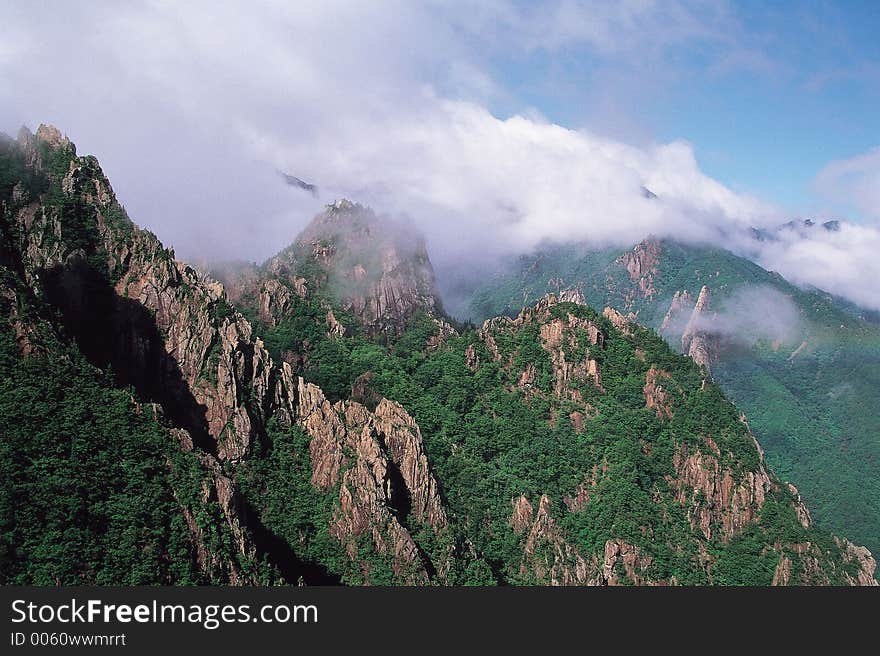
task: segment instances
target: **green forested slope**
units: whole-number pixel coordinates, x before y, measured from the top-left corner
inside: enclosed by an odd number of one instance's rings
[[[183,512],[184,507],[200,528],[205,545],[218,553],[235,551],[216,503],[206,502],[202,495],[209,477],[193,454],[183,452],[167,428],[153,416],[153,407],[137,405],[130,390],[116,388],[111,377],[95,370],[74,347],[48,340],[51,350],[43,357],[22,358],[11,331],[4,325],[0,326],[0,580],[9,585],[119,585],[220,583],[227,581],[222,575],[212,576],[198,566],[195,546]]]
[[[431,317],[415,317],[397,344],[378,345],[355,333],[346,337],[327,336],[319,301],[311,300],[276,327],[258,326],[278,354],[285,349],[299,350],[305,357],[304,375],[340,398],[365,393],[357,378],[368,373],[368,392],[402,402],[420,425],[430,459],[441,482],[461,554],[450,575],[451,583],[535,583],[573,575],[577,558],[602,560],[605,544],[616,539],[637,549],[644,567],[635,574],[637,581],[674,581],[687,584],[771,584],[781,557],[792,558],[794,546],[768,551],[767,544],[794,545],[809,542],[842,567],[839,547],[827,532],[800,525],[789,490],[775,483],[754,523],[732,537],[724,533],[722,515],[711,518],[715,536],[709,539],[693,523],[694,510],[677,498],[676,453],[707,449],[706,437],[711,435],[720,452],[720,466],[740,475],[760,468],[760,456],[737,411],[714,385],[703,386],[700,370],[690,359],[674,354],[659,337],[634,325],[628,337],[587,307],[564,302],[536,311],[520,325],[502,322],[485,334],[466,328],[434,350],[424,346],[438,329]],[[590,380],[572,381],[572,398],[556,397],[551,353],[542,347],[541,326],[572,316],[597,325],[606,339],[599,349],[577,327],[564,334],[574,339],[570,359],[595,358],[601,371],[601,391]],[[545,495],[557,534],[530,555],[525,535],[511,531],[512,501],[523,495],[534,506]],[[662,418],[646,406],[644,386],[649,369],[663,370],[667,389],[676,389],[672,419]],[[800,568],[805,580],[842,580],[843,571],[807,572]],[[581,508],[565,501],[587,486],[590,500]],[[492,333],[502,360],[495,360],[482,337]],[[697,495],[692,500],[696,507],[717,502]],[[522,372],[533,369],[533,382],[521,385]],[[284,503],[268,485],[269,504]],[[554,553],[569,547],[569,563]],[[633,582],[633,576],[621,571],[621,580]],[[475,369],[466,364],[475,357],[480,363]],[[310,331],[304,317],[316,318]]]
[[[529,302],[557,286],[579,287],[589,303],[634,313],[641,324],[659,329],[676,292],[687,291],[695,300],[704,284],[709,288],[712,307],[723,311],[728,300],[748,289],[773,290],[772,301],[751,309],[747,302],[737,302],[731,311],[745,317],[739,324],[740,331],[774,318],[774,304],[781,298],[796,313],[797,323],[776,345],[768,338],[722,339],[711,372],[723,390],[745,412],[756,435],[766,449],[768,461],[781,476],[796,483],[819,523],[857,538],[876,551],[880,548],[880,412],[880,327],[859,317],[857,308],[817,291],[804,291],[747,260],[720,249],[662,241],[655,261],[647,269],[653,295],[645,296],[637,287],[642,276],[631,277],[622,260],[626,252],[608,250],[594,253],[579,247],[559,247],[519,260],[513,270],[500,275],[473,294],[472,313],[476,319],[517,311],[523,302]],[[679,348],[680,331],[667,336],[674,348]],[[806,346],[791,357],[803,342]]]
[[[403,313],[399,302],[377,302],[361,315],[337,304],[340,298],[314,280],[283,279],[255,304],[244,304],[252,325],[229,304],[220,285],[197,274],[128,220],[94,159],[79,157],[57,130],[42,129],[0,149],[0,474],[0,574],[4,583],[214,583],[601,584],[826,584],[873,583],[873,561],[865,550],[812,525],[795,491],[766,471],[759,448],[738,410],[691,360],[675,353],[654,332],[549,295],[511,319],[454,329],[417,285]],[[418,268],[399,260],[380,278],[382,297],[398,299],[413,270],[431,274],[418,252]],[[393,330],[375,332],[375,319]],[[278,312],[262,313],[264,301]]]

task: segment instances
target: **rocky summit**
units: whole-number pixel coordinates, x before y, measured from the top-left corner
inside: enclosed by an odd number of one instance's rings
[[[422,242],[410,232],[347,200],[332,204],[289,247],[260,267],[241,269],[224,284],[176,259],[155,236],[131,223],[94,157],[82,156],[57,129],[45,127],[0,141],[0,518],[0,577],[4,583],[48,585],[231,583],[668,585],[741,584],[876,584],[871,552],[814,524],[797,488],[774,475],[746,419],[701,366],[634,320],[636,304],[595,312],[577,290],[543,295],[514,315],[489,318],[478,329],[452,323],[435,297],[432,269]],[[621,261],[640,298],[660,294],[657,256],[647,252]],[[702,292],[691,313],[711,311]],[[702,333],[694,322],[688,353]]]
[[[290,315],[292,295],[304,298],[318,292],[357,320],[358,326],[372,334],[399,334],[409,318],[418,310],[442,316],[441,304],[435,287],[434,274],[423,239],[409,226],[375,214],[371,209],[346,200],[340,200],[327,206],[324,212],[316,216],[290,246],[286,247],[256,270],[245,268],[220,276],[235,293],[232,300],[247,307],[258,299],[255,309],[258,320],[270,326],[276,325]],[[344,331],[346,327],[329,318],[330,330]]]

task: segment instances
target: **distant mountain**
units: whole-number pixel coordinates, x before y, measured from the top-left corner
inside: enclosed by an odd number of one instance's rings
[[[305,181],[295,176],[279,171],[278,173],[287,185],[300,189],[309,193],[314,197],[318,197],[318,189],[316,185]]]
[[[762,229],[752,228],[750,232],[752,237],[758,241],[769,241],[777,239],[785,232],[797,232],[803,234],[809,234],[814,228],[831,232],[838,232],[840,229],[840,220],[828,220],[820,222],[807,218],[806,219],[792,220],[778,226],[774,229]]]
[[[434,275],[423,240],[412,228],[377,215],[370,209],[346,200],[340,200],[328,206],[325,211],[314,218],[293,243],[259,267],[243,267],[213,272],[228,286],[231,300],[244,308],[253,310],[260,322],[272,327],[289,315],[291,296],[305,298],[314,292],[324,295],[344,312],[355,315],[360,327],[373,334],[393,334],[400,331],[415,312],[443,313],[435,286]]]
[[[773,475],[744,417],[692,359],[674,353],[660,337],[609,308],[598,314],[573,290],[545,295],[512,317],[492,317],[479,330],[446,322],[433,296],[431,266],[417,242],[353,203],[336,203],[268,265],[237,268],[234,292],[175,258],[153,235],[131,223],[94,157],[79,157],[73,144],[53,128],[45,126],[0,143],[0,582],[22,584],[459,584],[803,584],[876,585],[871,552],[814,524],[796,488]],[[651,276],[654,264],[638,252],[626,275]],[[659,289],[656,279],[634,287],[645,293]],[[685,330],[695,335],[706,329],[701,319]]]
[[[615,307],[628,318],[661,333],[673,347],[703,364],[726,393],[744,410],[775,471],[797,482],[818,521],[880,550],[880,426],[880,331],[874,314],[818,290],[803,290],[752,262],[722,249],[649,239],[628,250],[607,249],[597,251],[575,246],[552,248],[520,259],[513,268],[488,282],[472,296],[471,312],[475,319],[516,312],[551,289],[577,287],[591,305]],[[822,226],[800,222],[780,229],[834,230],[833,221]]]

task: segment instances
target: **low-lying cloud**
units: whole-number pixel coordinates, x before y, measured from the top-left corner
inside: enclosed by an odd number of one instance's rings
[[[875,226],[841,222],[838,230],[830,231],[815,227],[807,231],[780,231],[778,240],[764,243],[755,255],[755,260],[766,268],[777,271],[793,283],[805,286],[816,287],[848,299],[866,308],[880,309],[880,287],[876,283],[880,278],[880,230]]]
[[[753,345],[760,342],[788,344],[800,343],[805,325],[796,305],[790,298],[778,290],[771,287],[760,285],[748,285],[740,288],[720,303],[717,309],[698,317],[694,329],[716,336],[724,340],[744,345]]]
[[[662,61],[666,50],[696,42],[711,44],[719,67],[744,58],[724,11],[695,12],[690,2],[614,3],[615,10],[561,2],[551,10],[544,29],[536,29],[527,6],[504,2],[439,6],[432,3],[269,3],[256,7],[218,3],[60,4],[47,13],[26,2],[6,9],[0,27],[0,83],[6,92],[0,122],[9,131],[44,120],[58,124],[84,151],[97,154],[134,220],[153,230],[183,257],[262,260],[291,241],[323,204],[344,196],[419,227],[441,268],[465,268],[526,251],[548,241],[628,246],[650,234],[721,245],[742,252],[799,283],[815,285],[879,309],[880,294],[872,287],[880,271],[880,235],[874,227],[845,225],[838,233],[795,235],[760,244],[749,240],[749,227],[772,227],[788,219],[779,209],[728,188],[701,172],[688,142],[627,144],[584,129],[570,129],[543,119],[535,109],[517,104],[488,71],[486,60],[494,49],[552,50],[576,43],[624,61],[635,58],[615,45],[621,29],[633,43],[643,34],[655,60]],[[277,170],[317,186],[314,195],[283,184]],[[460,19],[469,7],[480,30],[476,33]],[[664,14],[663,30],[656,29],[656,13]],[[643,186],[658,196],[647,198]]]

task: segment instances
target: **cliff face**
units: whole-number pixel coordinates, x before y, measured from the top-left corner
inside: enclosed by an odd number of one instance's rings
[[[150,408],[191,466],[192,485],[174,487],[194,559],[210,579],[239,584],[312,577],[313,566],[349,582],[411,584],[481,582],[572,584],[777,583],[872,583],[875,564],[868,551],[814,529],[796,491],[773,478],[747,425],[694,364],[671,353],[660,339],[609,308],[600,316],[575,291],[546,296],[513,319],[500,316],[460,336],[435,318],[434,335],[407,334],[416,351],[396,360],[392,350],[364,341],[376,371],[359,375],[350,393],[332,404],[320,387],[305,380],[286,362],[275,363],[245,317],[232,306],[223,286],[175,259],[154,236],[130,223],[94,158],[80,156],[58,131],[43,127],[6,147],[22,181],[2,190],[0,307],[22,358],[52,357],[47,330],[79,349],[92,366],[112,373],[117,386],[133,389],[138,413]],[[429,262],[417,247],[405,255],[397,237],[376,236],[374,219],[362,207],[336,204],[288,251],[251,279],[260,293],[248,297],[248,283],[236,288],[236,298],[252,300],[265,326],[292,316],[317,323],[327,339],[344,346],[346,329],[329,304],[313,315],[298,317],[300,301],[322,288],[332,290],[372,337],[394,335],[414,311],[435,312]],[[636,255],[627,268],[642,281],[655,268],[649,254]],[[168,470],[179,480],[181,466],[169,457]],[[259,470],[255,488],[248,488],[251,467]],[[347,226],[325,240],[328,230]]]
[[[410,227],[377,215],[369,208],[340,199],[315,217],[291,245],[267,261],[254,276],[245,271],[229,277],[228,281],[236,290],[234,303],[255,304],[260,322],[272,327],[291,315],[291,299],[294,295],[304,299],[313,294],[320,294],[326,302],[353,316],[369,335],[395,335],[400,333],[410,318],[419,311],[438,316],[442,315],[434,280],[434,273],[422,238]]]
[[[694,306],[689,320],[681,337],[681,350],[698,364],[710,370],[712,361],[715,357],[715,338],[711,333],[708,327],[711,321],[709,305],[709,288],[704,285],[701,289],[698,299]]]
[[[656,285],[662,251],[661,247],[658,241],[650,238],[638,244],[631,250],[619,257],[616,261],[625,268],[634,287],[627,295],[626,310],[631,309],[637,299],[644,299],[651,300],[658,292]]]
[[[180,262],[151,233],[139,229],[127,219],[94,157],[77,157],[70,142],[57,138],[57,132],[43,126],[34,137],[22,135],[21,148],[27,153],[42,151],[53,160],[52,183],[61,189],[23,203],[14,216],[19,226],[18,249],[26,281],[62,312],[64,325],[98,366],[110,366],[146,396],[160,402],[171,417],[190,432],[196,441],[223,460],[239,460],[248,454],[268,415],[277,411],[290,424],[292,404],[282,376],[272,374],[269,358],[259,339],[253,339],[249,323],[229,306],[222,286]],[[46,167],[37,161],[37,171]]]
[[[154,402],[174,428],[172,434],[184,452],[195,454],[203,470],[202,505],[217,504],[233,539],[235,557],[211,550],[202,527],[191,509],[182,504],[181,510],[191,531],[200,566],[214,578],[240,584],[253,581],[238,562],[252,558],[256,550],[247,531],[234,481],[224,470],[224,461],[233,464],[248,456],[269,414],[275,414],[281,421],[292,422],[292,401],[283,371],[275,371],[261,342],[252,338],[249,324],[228,306],[222,287],[174,258],[151,233],[139,229],[129,221],[94,158],[77,156],[73,145],[55,129],[42,125],[35,135],[23,131],[14,147],[23,154],[32,175],[41,182],[29,191],[20,188],[12,203],[4,203],[4,211],[16,240],[14,265],[37,299],[58,313],[61,333],[73,339],[95,367],[112,370],[119,384],[132,385],[142,399]],[[24,355],[34,350],[23,343]]]
[[[675,330],[682,317],[693,311],[694,302],[687,290],[674,292],[673,298],[661,324],[658,332],[664,336]]]
[[[20,272],[24,282],[61,315],[62,328],[97,367],[112,369],[120,384],[133,386],[142,399],[158,403],[183,451],[197,455],[205,477],[202,502],[218,504],[239,553],[245,559],[256,555],[261,527],[253,527],[253,515],[243,514],[241,497],[234,480],[236,468],[264,445],[268,420],[281,427],[304,426],[313,438],[314,483],[323,490],[328,457],[344,466],[351,457],[355,467],[330,474],[333,484],[340,482],[340,510],[332,519],[334,537],[349,547],[364,531],[373,533],[376,552],[393,554],[400,582],[426,582],[430,579],[417,547],[399,518],[405,514],[441,533],[447,525],[436,482],[430,472],[418,428],[401,407],[381,402],[374,415],[356,403],[339,409],[345,420],[340,420],[317,388],[295,381],[288,363],[275,364],[247,320],[230,306],[223,286],[179,261],[152,234],[131,224],[94,158],[77,156],[73,145],[55,129],[42,125],[35,136],[23,131],[17,143],[6,146],[22,154],[28,169],[43,182],[30,193],[21,184],[2,207],[15,241],[9,265]],[[236,562],[211,551],[190,508],[182,508],[201,565],[207,570],[222,571],[231,583],[252,582]],[[39,344],[28,336],[37,331],[17,315],[22,302],[12,302],[8,313],[24,355],[39,354]],[[267,317],[284,312],[287,287],[267,280],[259,301]],[[432,576],[442,575],[449,563],[428,564]],[[292,278],[293,292],[306,293],[303,280]],[[15,290],[7,286],[2,293],[15,298]],[[331,443],[329,457],[321,449]]]
[[[359,561],[358,539],[364,536],[371,540],[377,553],[391,558],[393,571],[401,583],[426,584],[437,578],[442,581],[451,564],[452,552],[443,552],[439,562],[432,562],[416,543],[407,527],[425,526],[439,538],[448,534],[448,521],[439,494],[439,486],[428,464],[418,426],[400,405],[383,399],[373,413],[357,402],[347,401],[331,405],[316,386],[304,383],[300,378],[298,386],[298,421],[310,437],[310,451],[312,466],[312,483],[317,489],[337,495],[338,503],[331,521],[330,534],[343,544],[352,561]],[[365,582],[371,581],[368,562],[360,562]]]
[[[709,286],[703,285],[695,302],[687,290],[676,291],[658,328],[659,333],[672,339],[680,339],[681,351],[710,372],[712,361],[717,358],[717,337],[712,335],[710,329]],[[661,265],[664,253],[663,245],[657,240],[650,238],[641,242],[615,261],[626,269],[633,286],[626,294],[624,304],[628,310],[637,309],[633,316],[638,315],[638,308],[663,296],[665,290],[661,272]]]

